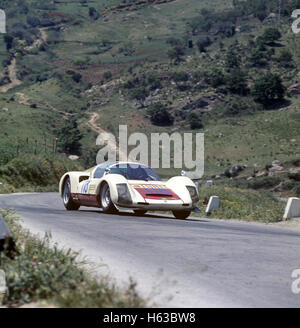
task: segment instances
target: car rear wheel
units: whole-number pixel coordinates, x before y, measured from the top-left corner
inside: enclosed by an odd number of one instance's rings
[[[134,210],[134,213],[139,216],[142,216],[146,214],[147,212],[147,210]]]
[[[69,177],[65,182],[64,184],[63,193],[63,203],[66,209],[70,211],[79,209],[80,205],[76,204],[73,199],[72,197],[71,190],[71,185]]]
[[[111,199],[110,193],[110,189],[108,184],[106,183],[102,186],[100,195],[101,205],[102,208],[104,213],[114,213],[117,211],[116,208]]]
[[[177,210],[179,211],[172,211],[172,212],[175,217],[175,218],[180,219],[185,219],[190,216],[191,212],[192,211],[183,211]]]

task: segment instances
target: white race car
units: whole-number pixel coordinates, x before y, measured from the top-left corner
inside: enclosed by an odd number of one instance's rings
[[[137,215],[142,215],[149,211],[157,210],[162,211],[172,211],[175,217],[179,219],[184,219],[188,217],[193,210],[197,209],[196,205],[199,200],[199,196],[198,191],[193,181],[187,177],[183,176],[175,176],[164,183],[154,170],[142,164],[129,162],[106,162],[88,170],[80,172],[69,172],[63,175],[60,181],[59,189],[64,205],[67,210],[78,210],[80,206],[84,206],[102,208],[103,212],[108,213],[112,213],[124,209],[132,209]]]

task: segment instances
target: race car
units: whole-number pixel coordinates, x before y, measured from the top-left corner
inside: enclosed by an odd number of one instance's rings
[[[67,210],[77,210],[82,206],[102,208],[104,213],[112,213],[126,209],[132,210],[138,215],[143,215],[148,211],[172,211],[175,217],[179,219],[186,219],[192,211],[196,209],[196,205],[199,200],[199,195],[196,186],[192,180],[185,176],[175,176],[164,183],[157,173],[151,168],[139,163],[127,162],[106,162],[85,171],[79,172],[68,172],[62,176],[59,186],[59,191],[64,205]]]

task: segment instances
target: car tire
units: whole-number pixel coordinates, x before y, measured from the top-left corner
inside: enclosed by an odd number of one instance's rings
[[[147,210],[134,210],[134,214],[140,216],[142,216],[146,214],[147,212]]]
[[[100,200],[102,209],[104,213],[109,213],[109,214],[117,212],[117,210],[111,199],[110,194],[110,189],[108,184],[106,182],[104,185],[103,183],[100,193]]]
[[[68,178],[65,182],[63,188],[63,203],[65,207],[68,211],[74,211],[79,209],[80,207],[80,205],[75,203],[72,197],[71,191],[71,187],[70,178]]]
[[[172,212],[176,219],[183,219],[181,220],[188,218],[190,216],[191,212],[192,211],[181,210],[177,210],[179,211],[172,211]]]

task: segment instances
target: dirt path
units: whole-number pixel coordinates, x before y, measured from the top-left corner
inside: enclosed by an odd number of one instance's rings
[[[0,90],[1,92],[5,93],[9,90],[23,83],[19,80],[18,81],[16,70],[16,58],[13,58],[10,65],[8,67],[9,79],[10,77],[11,82],[8,84],[1,87]]]
[[[48,36],[45,30],[47,28],[40,28],[39,31],[40,29],[41,36],[40,38],[34,41],[32,45],[25,48],[26,51],[29,51],[35,48],[37,48],[42,45],[42,43],[46,41]]]
[[[9,84],[5,85],[0,88],[0,92],[5,93],[9,90],[17,86],[22,84],[22,82],[17,78],[16,65],[16,57],[14,57],[11,62],[11,63],[8,67],[8,74],[11,81]],[[39,39],[35,40],[33,44],[32,45],[25,48],[26,51],[31,50],[38,47],[44,42],[46,41],[48,36],[44,29],[40,29],[41,36]]]
[[[118,144],[115,143],[115,139],[109,135],[111,134],[99,126],[97,122],[100,117],[100,115],[101,114],[93,112],[91,117],[87,124],[91,129],[99,135],[100,134],[105,134],[107,137],[107,144],[109,148],[113,150],[116,149],[117,155],[119,154],[120,157],[120,150]],[[124,159],[128,157],[123,153],[121,153],[121,154],[123,158]]]

